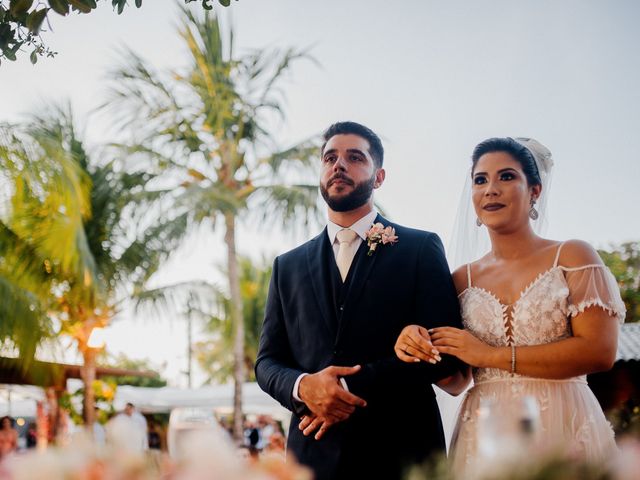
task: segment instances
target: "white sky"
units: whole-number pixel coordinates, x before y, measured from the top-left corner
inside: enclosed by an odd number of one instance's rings
[[[408,1],[358,0],[240,0],[227,9],[219,9],[227,22],[231,13],[238,49],[293,46],[309,48],[322,67],[303,61],[294,70],[287,88],[287,122],[274,131],[284,146],[316,134],[334,121],[350,119],[365,123],[384,138],[387,179],[377,198],[396,222],[438,232],[447,246],[471,150],[480,141],[491,136],[523,136],[537,138],[554,152],[555,168],[550,201],[549,236],[556,239],[583,238],[598,247],[640,238],[640,221],[636,212],[640,199],[640,114],[639,28],[640,4],[633,0],[610,2],[579,0]],[[176,68],[187,60],[175,30],[177,8],[171,0],[145,0],[142,10],[130,8],[118,17],[106,3],[92,15],[55,18],[54,31],[45,37],[51,48],[60,52],[55,59],[41,59],[35,67],[28,62],[28,54],[16,63],[3,62],[0,68],[0,120],[17,120],[22,113],[37,110],[42,100],[71,99],[78,115],[83,118],[104,99],[106,69],[112,67],[125,44],[160,68]],[[174,384],[185,384],[180,371],[186,366],[186,322],[134,318],[126,313],[109,330],[109,350],[168,364],[166,373]],[[178,253],[164,275],[170,279],[202,278],[219,281],[216,265],[222,260],[221,235],[201,235]],[[261,232],[243,230],[240,234],[240,253],[282,253],[304,238],[262,242]],[[108,141],[106,120],[92,117],[87,125],[87,136],[94,142]],[[198,12],[198,3],[189,7]]]

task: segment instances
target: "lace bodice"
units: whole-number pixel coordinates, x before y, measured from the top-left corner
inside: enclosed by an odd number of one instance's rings
[[[568,268],[557,265],[557,259],[553,267],[543,272],[528,286],[524,289],[516,302],[509,306],[502,304],[494,294],[483,288],[473,286],[469,275],[469,286],[459,295],[463,324],[473,335],[492,346],[517,346],[545,344],[572,336],[570,319],[592,306],[600,307],[623,323],[625,310],[615,278],[604,265],[588,265],[576,268]],[[474,383],[499,378],[514,376],[503,369],[473,369]]]

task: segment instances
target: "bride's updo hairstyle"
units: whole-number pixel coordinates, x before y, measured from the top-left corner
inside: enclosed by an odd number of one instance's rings
[[[503,138],[490,138],[478,144],[475,148],[472,154],[472,165],[471,175],[473,176],[478,160],[485,154],[495,152],[505,152],[512,156],[515,160],[519,162],[527,180],[528,186],[541,185],[542,182],[538,168],[534,157],[530,150],[517,141],[510,137]]]

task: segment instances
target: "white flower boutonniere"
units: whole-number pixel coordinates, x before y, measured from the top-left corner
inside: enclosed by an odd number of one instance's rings
[[[367,244],[369,247],[368,256],[371,256],[379,244],[393,244],[397,242],[398,238],[395,234],[395,229],[390,226],[384,227],[382,223],[376,223],[366,232]]]

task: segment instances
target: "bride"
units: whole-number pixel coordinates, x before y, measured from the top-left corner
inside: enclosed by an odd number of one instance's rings
[[[474,383],[462,403],[452,440],[452,459],[454,472],[462,476],[478,457],[477,428],[481,399],[490,398],[502,413],[517,398],[533,396],[540,410],[540,428],[543,445],[561,446],[580,458],[597,461],[605,458],[615,447],[613,432],[586,381],[586,374],[609,369],[615,360],[618,326],[624,319],[625,309],[614,278],[591,246],[579,239],[560,242],[538,237],[532,225],[543,212],[536,206],[544,201],[545,188],[552,163],[550,151],[533,139],[492,138],[477,145],[472,156],[471,197],[476,216],[474,230],[487,229],[491,249],[482,257],[457,269],[453,275],[460,302],[464,330],[448,327],[437,328],[427,331],[417,326],[407,326],[396,341],[395,352],[404,362],[439,361],[438,352],[455,356],[471,366]],[[442,383],[441,387],[451,393],[460,393],[469,379],[457,377]]]

